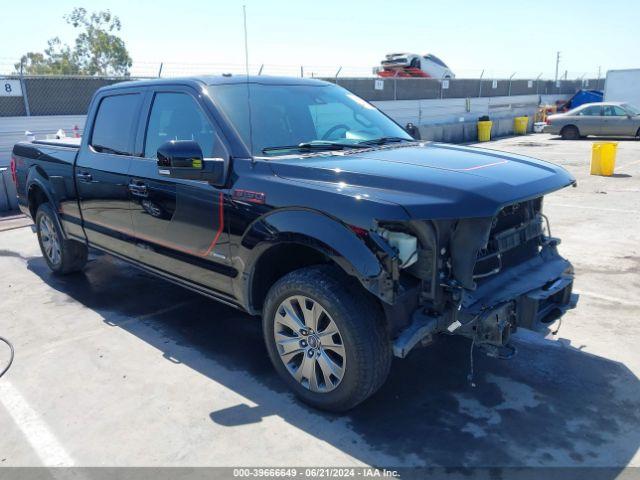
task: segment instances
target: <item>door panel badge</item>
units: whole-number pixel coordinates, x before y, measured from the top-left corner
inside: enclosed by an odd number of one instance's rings
[[[248,190],[237,189],[233,191],[233,199],[236,200],[241,201],[258,204],[264,204],[266,200],[266,194],[262,192],[250,191]]]

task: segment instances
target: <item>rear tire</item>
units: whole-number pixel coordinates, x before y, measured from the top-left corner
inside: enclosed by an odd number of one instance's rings
[[[37,211],[35,220],[38,239],[43,256],[49,267],[54,273],[63,275],[79,271],[83,268],[87,261],[88,253],[87,245],[73,240],[65,239],[59,226],[58,220],[54,211],[49,203],[44,203],[39,206]]]
[[[563,140],[576,140],[580,139],[580,134],[578,128],[572,125],[571,125],[564,127],[561,132],[561,136]]]
[[[306,403],[319,409],[336,412],[349,410],[366,399],[381,387],[388,375],[392,359],[391,345],[380,309],[352,279],[335,268],[327,266],[315,266],[294,271],[286,275],[274,284],[267,295],[263,316],[263,330],[266,346],[271,360],[278,374],[294,393]],[[296,331],[287,327],[293,323]],[[324,333],[336,330],[336,335]]]

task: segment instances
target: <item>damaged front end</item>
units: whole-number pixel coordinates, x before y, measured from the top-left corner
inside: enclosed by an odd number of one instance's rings
[[[503,358],[510,356],[514,350],[509,347],[509,338],[519,327],[544,332],[568,310],[575,307],[578,296],[572,293],[573,267],[557,251],[558,239],[551,236],[547,219],[542,213],[542,197],[503,207],[496,216],[455,220],[413,221],[400,224],[380,224],[378,231],[388,239],[387,230],[417,237],[417,248],[410,265],[406,265],[406,250],[403,259],[387,260],[395,265],[395,303],[385,306],[388,318],[393,318],[394,354],[403,358],[416,345],[429,343],[437,333],[466,336],[488,353]]]

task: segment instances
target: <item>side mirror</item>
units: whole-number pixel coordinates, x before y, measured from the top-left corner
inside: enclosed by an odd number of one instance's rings
[[[190,140],[172,140],[161,145],[157,151],[157,159],[158,173],[161,175],[181,179],[206,181],[215,184],[221,184],[224,178],[225,162],[223,158],[204,158],[200,147],[197,142]]]

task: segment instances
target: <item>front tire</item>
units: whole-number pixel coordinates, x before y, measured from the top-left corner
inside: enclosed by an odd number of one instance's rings
[[[87,262],[88,252],[87,246],[77,241],[65,239],[59,226],[59,224],[54,212],[49,203],[44,203],[39,206],[35,219],[37,236],[43,256],[49,267],[55,274],[68,274],[81,270]]]
[[[286,275],[273,285],[267,296],[263,313],[263,331],[267,350],[277,372],[294,393],[305,402],[319,409],[337,412],[349,410],[376,392],[387,378],[392,360],[391,344],[384,325],[383,317],[377,305],[350,278],[333,267],[319,266],[296,270]]]

